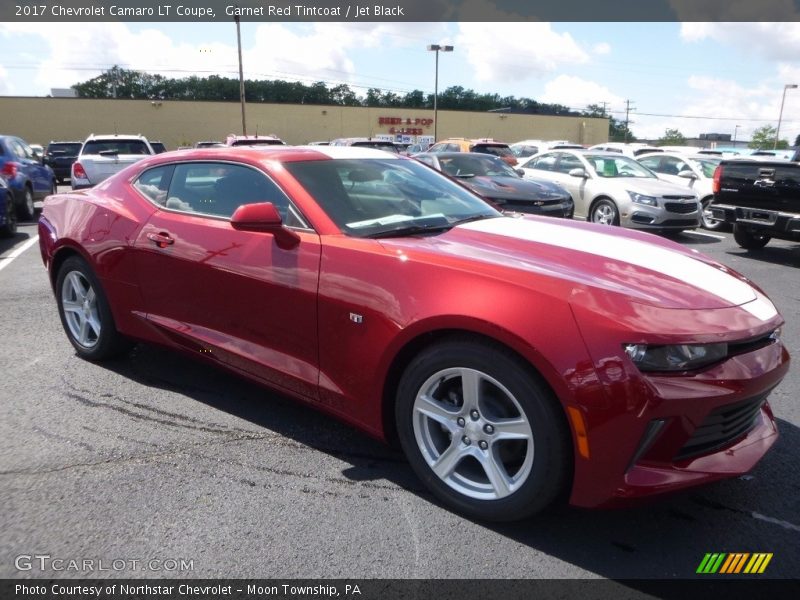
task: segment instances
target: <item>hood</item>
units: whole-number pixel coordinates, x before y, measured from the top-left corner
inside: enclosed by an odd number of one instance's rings
[[[553,289],[552,280],[557,279],[564,283],[563,293],[568,300],[575,289],[600,288],[629,297],[632,301],[662,308],[685,309],[717,309],[752,303],[748,309],[764,321],[777,313],[774,307],[746,281],[723,266],[677,244],[648,234],[628,231],[620,228],[566,221],[544,217],[501,217],[466,223],[438,236],[381,240],[388,245],[402,250],[412,258],[414,250],[432,252],[497,267],[500,276],[510,268],[521,271],[522,279],[532,286]],[[541,277],[549,278],[547,282],[540,282]]]
[[[685,186],[680,186],[674,183],[656,178],[613,178],[605,181],[614,181],[619,187],[645,195],[658,196],[681,196],[689,198],[696,197],[696,194]]]
[[[459,180],[481,195],[491,198],[529,200],[533,201],[562,199],[567,197],[568,193],[559,184],[543,181],[536,181],[508,176],[476,176]]]

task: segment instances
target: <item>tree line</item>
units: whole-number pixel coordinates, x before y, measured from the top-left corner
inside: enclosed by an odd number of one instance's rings
[[[212,75],[205,77],[192,76],[181,78],[171,78],[115,66],[96,77],[72,86],[79,98],[209,101],[239,101],[239,79]],[[276,80],[256,80],[246,79],[245,84],[245,100],[249,103],[275,103],[425,109],[433,109],[434,95],[418,90],[402,93],[370,88],[362,96],[345,84],[329,85],[321,81],[309,84],[294,81]],[[437,94],[437,105],[440,110],[486,111],[563,116],[579,116],[609,118],[610,123],[609,136],[611,140],[637,140],[623,123],[608,115],[600,105],[591,105],[580,112],[564,105],[538,102],[530,98],[476,92],[459,86],[450,86]]]

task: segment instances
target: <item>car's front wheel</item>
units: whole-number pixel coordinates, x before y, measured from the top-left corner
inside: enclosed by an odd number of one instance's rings
[[[426,348],[408,366],[399,384],[395,414],[400,442],[415,472],[442,501],[469,516],[494,521],[521,519],[544,509],[565,489],[571,474],[571,445],[561,409],[547,388],[530,370],[530,366],[503,347],[459,338]]]
[[[620,223],[618,210],[614,202],[608,199],[600,199],[592,207],[590,215],[590,222],[609,225],[619,225]]]
[[[126,350],[130,344],[117,330],[107,299],[97,278],[87,263],[81,257],[73,256],[64,261],[58,273],[56,284],[56,294],[59,313],[63,326],[69,340],[81,358],[95,361],[110,358]]]
[[[712,230],[720,229],[725,222],[714,218],[713,218],[710,207],[714,197],[709,197],[701,200],[702,216],[702,225],[705,229]]]

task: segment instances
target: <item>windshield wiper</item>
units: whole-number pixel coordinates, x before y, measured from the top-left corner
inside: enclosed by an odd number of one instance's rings
[[[446,223],[448,224],[408,225],[398,227],[369,234],[364,237],[368,238],[403,237],[403,236],[433,233],[438,233],[450,230],[455,224]]]
[[[495,218],[498,216],[496,215],[478,214],[455,221],[450,224],[452,227],[479,220],[490,218]]]

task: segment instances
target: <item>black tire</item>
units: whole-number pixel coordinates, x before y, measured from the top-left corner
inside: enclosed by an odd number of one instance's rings
[[[13,199],[10,193],[6,193],[5,210],[5,223],[0,229],[0,238],[9,238],[15,236],[17,232],[17,212],[14,206]]]
[[[755,250],[760,249],[767,245],[771,238],[769,235],[754,233],[739,224],[735,224],[733,230],[733,235],[735,240],[739,246],[748,250]]]
[[[589,220],[594,223],[596,223],[619,226],[620,224],[619,212],[614,202],[609,199],[604,198],[596,201],[592,206],[590,210]]]
[[[35,216],[35,211],[33,193],[30,186],[26,185],[24,189],[23,200],[17,207],[17,215],[20,220],[33,220]]]
[[[724,225],[724,221],[716,219],[711,216],[710,207],[714,197],[708,197],[701,200],[702,216],[702,227],[708,230],[719,230]]]
[[[124,352],[130,347],[131,343],[117,331],[109,305],[99,281],[85,260],[74,255],[63,262],[59,270],[56,282],[56,296],[60,318],[66,334],[78,355],[87,360],[99,361],[114,357]]]
[[[414,471],[438,498],[461,513],[486,521],[507,521],[521,519],[544,509],[564,492],[571,480],[572,466],[571,438],[560,406],[547,388],[521,359],[501,346],[474,341],[467,337],[457,337],[427,348],[414,358],[405,371],[398,386],[395,414],[399,440]],[[477,381],[475,402],[463,394],[464,379]],[[433,469],[437,466],[443,471],[440,475]],[[519,439],[503,439],[512,434]]]

